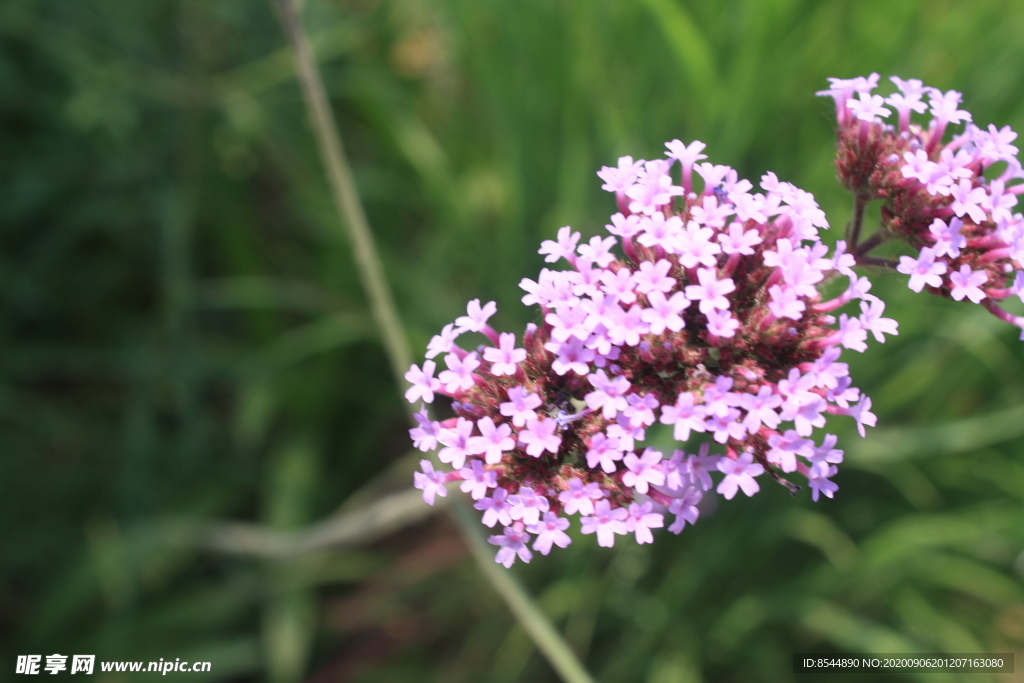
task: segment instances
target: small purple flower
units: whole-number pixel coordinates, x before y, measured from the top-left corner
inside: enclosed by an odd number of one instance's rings
[[[414,446],[421,451],[428,452],[434,450],[437,446],[437,437],[441,434],[442,428],[439,422],[431,421],[428,416],[425,407],[422,410],[414,414],[419,426],[410,430],[410,436],[414,442]]]
[[[773,393],[771,387],[763,384],[759,389],[757,394],[742,394],[740,406],[746,411],[743,421],[743,425],[749,433],[756,433],[762,424],[773,430],[779,424],[780,418],[776,410],[782,403],[782,397]]]
[[[429,460],[424,459],[419,462],[423,473],[419,472],[414,473],[414,484],[415,488],[423,490],[423,498],[426,503],[430,505],[434,504],[436,496],[446,497],[447,493],[447,489],[444,485],[446,481],[446,477],[445,473],[435,471],[432,464]]]
[[[521,487],[515,495],[510,495],[507,500],[510,506],[509,515],[514,520],[521,520],[525,524],[536,524],[540,519],[540,515],[549,510],[549,502],[547,498],[537,494],[532,487]]]
[[[549,263],[555,262],[562,258],[574,263],[576,245],[580,238],[580,233],[572,231],[571,227],[566,226],[559,229],[557,241],[546,240],[542,242],[539,251],[540,254],[545,255],[545,261]]]
[[[703,406],[695,405],[695,399],[693,394],[689,392],[683,392],[678,397],[674,406],[668,405],[662,406],[661,424],[674,425],[674,439],[683,443],[689,440],[691,431],[700,432],[706,431],[705,422],[706,410]]]
[[[563,438],[556,432],[558,425],[555,420],[546,418],[527,420],[525,428],[520,431],[518,435],[519,443],[524,446],[527,454],[539,458],[546,451],[557,453]]]
[[[773,434],[769,439],[770,449],[766,455],[768,462],[779,467],[785,472],[794,472],[797,468],[797,455],[807,458],[813,457],[814,451],[814,445],[812,440],[803,438],[794,430],[787,430],[783,435]]]
[[[651,334],[660,335],[667,329],[673,332],[678,332],[685,326],[685,322],[679,314],[689,307],[691,303],[682,292],[675,292],[668,300],[662,291],[654,290],[647,295],[650,307],[641,311],[641,320],[649,325]]]
[[[605,183],[601,188],[606,191],[622,193],[636,181],[638,169],[642,166],[642,162],[634,162],[631,156],[625,156],[619,158],[617,167],[603,167],[597,174]]]
[[[526,360],[527,355],[525,349],[515,347],[515,335],[510,333],[501,333],[499,348],[485,347],[483,354],[485,360],[492,363],[490,371],[495,375],[515,375],[517,364]]]
[[[497,474],[493,471],[489,471],[485,470],[482,463],[478,460],[474,459],[471,464],[471,467],[465,467],[459,470],[459,475],[463,476],[463,481],[460,487],[461,491],[470,493],[473,500],[479,500],[485,497],[489,489],[497,486]]]
[[[659,466],[663,458],[663,453],[648,447],[641,458],[632,453],[625,454],[624,463],[629,470],[623,474],[623,483],[633,488],[640,494],[647,494],[649,485],[664,485],[666,476]]]
[[[602,238],[595,235],[588,244],[581,245],[578,249],[579,256],[593,262],[600,268],[605,268],[616,258],[610,251],[611,247],[615,246],[616,242],[614,237]]]
[[[515,440],[511,435],[511,427],[507,424],[496,425],[490,416],[485,416],[476,422],[481,435],[469,438],[467,446],[469,453],[476,455],[483,455],[485,460],[489,464],[496,464],[501,461],[503,452],[514,450],[516,444]]]
[[[605,547],[613,547],[615,534],[625,534],[629,532],[625,521],[628,516],[627,510],[623,508],[611,509],[608,500],[599,500],[595,505],[594,515],[581,518],[583,534],[597,533],[598,545]]]
[[[699,486],[703,492],[709,490],[713,487],[713,482],[710,476],[710,471],[718,468],[718,464],[723,456],[712,455],[708,455],[708,444],[702,444],[699,454],[691,455],[688,459],[691,481],[695,485]]]
[[[558,500],[562,503],[565,514],[594,515],[594,500],[599,500],[605,496],[598,483],[594,482],[584,485],[581,480],[573,478],[569,482],[569,489],[559,493]]]
[[[557,516],[554,512],[548,511],[541,522],[527,526],[526,530],[538,536],[532,548],[546,556],[554,545],[564,549],[571,543],[571,538],[564,532],[569,526],[569,520]]]
[[[763,241],[761,235],[755,230],[745,230],[742,223],[734,222],[729,226],[728,233],[721,233],[716,237],[722,246],[722,250],[726,254],[754,255],[753,247],[759,244]]]
[[[454,429],[444,429],[438,437],[438,441],[447,447],[438,452],[438,457],[441,462],[450,464],[456,470],[463,468],[466,457],[473,454],[469,444],[474,423],[466,419],[459,417]]]
[[[980,287],[987,283],[988,277],[984,271],[973,271],[969,265],[965,264],[960,267],[959,272],[952,272],[949,277],[952,287],[950,294],[953,299],[959,301],[966,297],[974,303],[979,303],[987,296]]]
[[[729,501],[734,497],[739,488],[748,496],[752,496],[759,491],[759,486],[754,478],[764,473],[764,468],[761,464],[753,462],[753,457],[749,452],[745,452],[736,459],[722,458],[718,463],[718,469],[726,475],[715,490]]]
[[[505,526],[503,535],[490,536],[487,542],[500,547],[495,559],[498,563],[503,564],[506,568],[510,568],[517,556],[525,563],[529,563],[532,558],[532,554],[527,545],[530,539],[529,534],[512,526]]]
[[[541,398],[535,394],[528,392],[522,386],[515,386],[508,390],[509,401],[499,405],[500,412],[503,416],[510,417],[514,426],[523,427],[527,421],[536,418],[535,408],[539,407],[542,403]]]
[[[860,303],[862,314],[859,318],[862,326],[866,330],[871,332],[877,342],[884,343],[883,334],[897,335],[898,324],[896,320],[881,317],[885,307],[884,302],[879,298],[869,295],[867,300]]]
[[[608,436],[600,432],[591,437],[591,445],[586,454],[588,467],[594,469],[599,465],[608,474],[614,473],[617,469],[615,462],[623,459],[623,455],[618,438]]]
[[[457,318],[455,322],[457,332],[461,333],[468,332],[484,332],[487,327],[487,321],[496,311],[496,303],[492,301],[481,307],[479,299],[474,299],[467,304],[467,315]]]
[[[580,339],[573,337],[564,343],[554,342],[549,342],[545,345],[546,349],[557,354],[556,358],[552,363],[552,369],[559,375],[565,375],[569,370],[582,377],[590,372],[589,364],[595,360],[595,353],[592,349],[586,348]]]
[[[900,263],[897,267],[897,271],[911,276],[908,285],[910,289],[916,292],[921,292],[924,286],[941,287],[942,283],[941,275],[945,274],[947,270],[946,264],[942,262],[935,262],[935,250],[925,246],[921,251],[918,260],[908,256],[900,256]]]
[[[629,418],[632,424],[647,426],[654,424],[655,420],[655,416],[654,412],[660,405],[656,397],[653,393],[648,393],[642,396],[638,394],[631,394],[627,396],[628,407],[623,410],[623,414]]]
[[[686,523],[695,524],[699,516],[699,510],[697,506],[700,502],[703,495],[701,491],[695,488],[687,488],[682,496],[674,499],[670,504],[668,508],[669,512],[677,516],[673,523],[668,529],[671,533],[678,534],[684,529]]]
[[[834,493],[840,487],[829,479],[839,472],[837,467],[830,465],[824,472],[816,468],[811,470],[808,480],[809,487],[812,489],[812,500],[817,503],[820,493],[824,493],[825,497],[832,498]]]
[[[805,303],[800,299],[794,287],[784,287],[780,285],[774,285],[769,288],[769,292],[771,299],[769,303],[769,309],[772,314],[779,318],[789,318],[793,320],[799,321],[802,317],[806,307]]]
[[[653,543],[653,537],[651,529],[664,527],[664,521],[663,515],[652,512],[653,502],[647,501],[641,504],[634,503],[630,504],[626,524],[627,532],[635,532],[635,537],[638,544]]]
[[[644,261],[640,264],[639,269],[634,275],[634,282],[637,291],[643,294],[649,294],[656,291],[666,294],[672,290],[677,284],[676,279],[667,276],[673,264],[669,260],[661,259],[656,262]]]
[[[707,314],[707,329],[710,334],[720,338],[732,338],[740,326],[740,322],[727,311],[721,310],[716,310]]]
[[[988,200],[988,195],[983,187],[974,187],[971,181],[967,179],[961,179],[959,184],[951,186],[950,193],[954,200],[950,207],[959,218],[967,214],[975,223],[981,224],[986,218],[986,213],[983,207]]]
[[[931,112],[935,118],[944,123],[959,123],[964,121],[971,122],[971,116],[969,112],[957,109],[962,99],[961,93],[951,90],[944,93],[935,88],[929,88]]]
[[[679,257],[680,264],[687,269],[702,265],[712,268],[716,265],[716,255],[721,252],[721,247],[712,240],[714,232],[711,228],[702,227],[695,221],[691,221],[684,230],[679,232],[672,249]],[[691,300],[695,297],[687,290],[687,295]]]
[[[474,385],[474,372],[480,365],[479,359],[475,353],[470,353],[461,359],[455,354],[446,355],[445,360],[448,370],[442,371],[439,375],[440,382],[445,385],[445,391],[451,394],[471,389]]]
[[[426,358],[433,358],[441,353],[451,353],[455,352],[455,339],[459,336],[459,332],[455,331],[454,324],[450,323],[443,327],[441,334],[433,336],[427,347]]]
[[[877,122],[879,117],[886,118],[892,113],[884,107],[884,98],[877,95],[870,95],[861,91],[858,99],[851,99],[847,102],[847,106],[852,114],[859,119],[870,123]]]
[[[815,448],[812,455],[808,459],[812,470],[816,470],[822,473],[827,473],[830,468],[830,464],[837,464],[842,462],[844,451],[834,448],[837,442],[837,437],[831,434],[827,434],[824,439],[820,448]]]
[[[505,526],[510,526],[513,522],[509,512],[512,508],[507,501],[508,495],[506,489],[500,487],[495,489],[491,497],[486,497],[479,500],[474,504],[474,508],[478,510],[485,511],[481,522],[488,527],[493,527],[497,522]]]
[[[440,389],[440,381],[432,376],[437,366],[434,361],[426,360],[421,371],[414,363],[405,375],[405,379],[413,385],[405,393],[405,398],[410,403],[414,403],[418,400],[422,399],[424,403],[432,403],[434,396],[434,392]]]
[[[735,291],[735,283],[729,278],[718,279],[715,270],[711,268],[702,268],[697,271],[699,284],[687,286],[685,292],[688,299],[699,302],[699,309],[702,313],[707,314],[715,310],[729,310],[729,300],[725,295]]]
[[[715,414],[709,415],[705,422],[706,430],[713,433],[713,437],[716,442],[723,444],[730,438],[738,440],[742,439],[746,432],[746,429],[741,422],[737,421],[741,415],[740,411],[734,408],[729,408],[724,415]]]
[[[864,396],[856,405],[848,409],[848,414],[857,420],[858,431],[861,437],[866,437],[864,426],[875,427],[877,418],[870,410],[872,402],[869,397]]]
[[[688,146],[683,144],[680,140],[676,139],[664,144],[669,151],[665,153],[668,157],[679,161],[684,165],[689,166],[693,166],[696,162],[708,158],[700,152],[706,148],[705,143],[698,141],[693,141]]]
[[[602,369],[595,372],[588,375],[588,380],[596,390],[587,394],[585,398],[588,407],[593,410],[601,408],[605,419],[612,419],[620,411],[625,409],[628,404],[624,396],[631,386],[629,380],[620,376],[610,380]]]

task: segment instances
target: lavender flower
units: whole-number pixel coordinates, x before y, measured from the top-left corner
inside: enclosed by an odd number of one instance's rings
[[[506,566],[531,559],[530,546],[542,555],[569,544],[570,516],[579,516],[582,534],[595,534],[600,546],[613,546],[616,536],[632,534],[638,544],[652,542],[667,512],[676,516],[668,530],[676,534],[697,521],[703,495],[752,495],[761,490],[757,478],[766,473],[795,491],[787,476],[805,477],[815,498],[836,493],[834,477],[843,458],[833,435],[825,435],[819,449],[812,438],[831,416],[852,417],[860,430],[875,423],[869,400],[851,385],[847,364],[838,361],[844,348],[864,351],[870,331],[878,341],[896,332],[895,322],[883,317],[884,305],[851,270],[855,257],[842,241],[831,258],[817,231],[829,226],[811,195],[767,173],[758,192],[728,167],[703,163],[704,143],[672,141],[664,160],[644,161],[625,157],[598,173],[620,209],[611,218],[608,237],[595,237],[581,244],[581,236],[565,226],[539,249],[548,263],[567,263],[569,270],[542,270],[536,280],[523,279],[524,303],[540,306],[543,325],[528,325],[519,348],[512,333],[497,333],[487,323],[497,307],[476,300],[428,346],[431,357],[443,353],[447,368],[435,379],[433,361],[410,368],[408,400],[430,402],[436,392],[451,397],[455,416],[436,424],[423,413],[411,435],[420,449],[442,444],[438,458],[453,471],[436,473],[427,460],[415,480],[428,502],[445,493],[445,482],[460,480],[489,528],[500,524],[505,533],[489,538],[499,548],[496,560]],[[878,78],[837,84],[836,102],[849,125],[873,135],[876,118],[887,114],[882,98],[869,94]],[[932,248],[913,263],[923,284],[945,286],[938,260],[965,248],[951,232],[943,238],[944,250]],[[695,434],[705,434],[718,445],[678,449],[669,457],[643,445],[650,427],[666,424],[685,448]],[[957,294],[972,299],[984,286],[978,266],[957,272]],[[985,200],[965,188],[964,221],[979,207],[1010,204],[1006,199]],[[824,302],[818,288],[840,276],[851,282],[840,297]],[[901,113],[920,109],[912,93],[889,103]],[[457,344],[471,334],[481,334],[490,344],[470,351]],[[988,144],[1005,149],[1009,137],[1001,133]],[[836,311],[860,301],[860,315]],[[950,159],[943,176],[953,177],[958,161]],[[921,174],[930,169],[913,157]],[[695,188],[694,168],[704,185]],[[949,121],[956,117],[940,102]],[[677,186],[672,172],[680,164]]]

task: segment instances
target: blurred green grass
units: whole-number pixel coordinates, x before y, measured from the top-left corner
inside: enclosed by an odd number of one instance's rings
[[[282,32],[269,3],[24,0],[0,4],[0,294],[1,581],[0,654],[95,652],[100,659],[209,659],[212,680],[547,681],[555,676],[468,559],[452,523],[442,516],[366,547],[275,564],[214,555],[168,540],[168,519],[241,519],[288,530],[325,517],[370,481],[377,490],[407,486],[407,478],[383,475],[408,452],[402,407],[323,180]],[[399,307],[417,350],[472,297],[499,302],[498,325],[515,331],[536,314],[520,305],[517,283],[541,267],[535,246],[565,224],[596,235],[614,207],[593,173],[619,156],[660,157],[665,139],[704,140],[711,158],[755,180],[767,169],[815,194],[835,227],[845,224],[850,203],[834,181],[832,104],[813,95],[830,75],[895,74],[962,91],[976,122],[1024,128],[1024,8],[1001,2],[902,2],[535,0],[307,0],[306,19]],[[880,427],[862,441],[848,429],[839,435],[849,449],[837,499],[814,504],[769,487],[755,498],[722,504],[680,537],[607,551],[585,541],[517,571],[600,681],[815,680],[791,673],[791,652],[1024,651],[1024,351],[1013,330],[969,307],[911,294],[897,277],[881,275],[875,284],[900,322],[901,336],[852,360],[852,374],[875,402]]]

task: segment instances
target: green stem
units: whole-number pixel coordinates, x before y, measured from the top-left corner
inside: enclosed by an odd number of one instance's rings
[[[281,19],[294,52],[296,69],[335,205],[348,231],[361,279],[367,291],[374,316],[382,334],[393,372],[400,383],[411,362],[407,339],[396,309],[364,211],[349,168],[308,38],[299,16],[300,0],[277,0],[281,11]],[[592,679],[565,641],[536,604],[515,580],[510,572],[499,569],[479,531],[479,522],[473,519],[462,500],[453,500],[452,506],[474,558],[484,575],[552,666],[567,683],[592,683]]]
[[[400,384],[412,361],[405,331],[398,314],[364,210],[362,206],[313,54],[310,42],[299,17],[297,0],[278,0],[283,24],[294,53],[295,66],[319,152],[327,174],[327,179],[336,208],[348,233],[361,281],[366,289],[371,310],[382,335],[392,370]]]

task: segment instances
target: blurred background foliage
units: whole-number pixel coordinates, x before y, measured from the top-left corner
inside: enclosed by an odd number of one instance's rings
[[[325,183],[280,24],[270,3],[233,0],[19,0],[0,3],[0,419],[0,581],[0,651],[5,668],[21,653],[96,653],[99,659],[212,660],[210,681],[542,681],[555,675],[471,562],[455,526],[444,513],[366,545],[273,563],[201,550],[184,530],[204,520],[245,520],[278,529],[294,529],[410,485],[410,457],[399,387],[391,375]],[[472,298],[498,301],[497,327],[517,331],[536,314],[520,305],[517,284],[542,266],[535,247],[565,224],[596,235],[614,207],[594,173],[620,156],[661,157],[666,139],[704,140],[712,159],[756,180],[767,169],[815,194],[839,235],[851,203],[834,182],[832,102],[814,97],[828,76],[895,74],[962,91],[976,122],[1024,129],[1024,5],[999,1],[777,0],[306,0],[306,22],[402,316],[417,350]],[[875,286],[900,322],[900,336],[851,360],[857,383],[873,397],[880,426],[862,442],[842,419],[831,425],[849,450],[837,498],[816,503],[768,484],[760,495],[707,509],[698,526],[648,545],[598,549],[590,538],[515,570],[600,681],[815,681],[791,672],[791,652],[1015,652],[1024,668],[1024,351],[1014,331],[977,308],[910,293],[899,276],[879,274]]]

